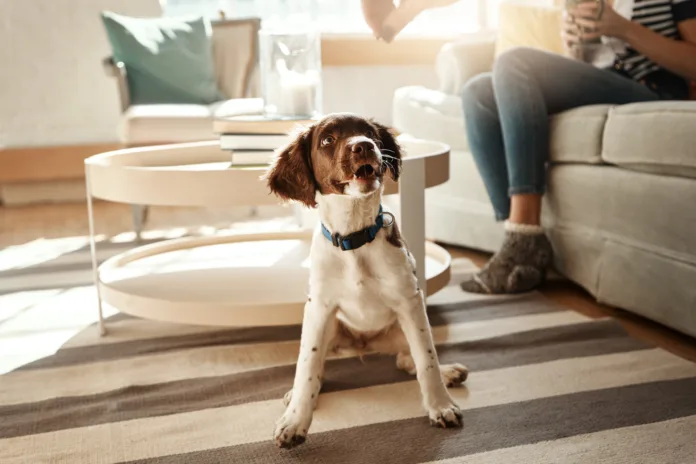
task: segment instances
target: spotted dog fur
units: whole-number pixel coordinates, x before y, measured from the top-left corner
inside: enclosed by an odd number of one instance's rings
[[[396,224],[386,224],[372,242],[354,250],[342,251],[326,239],[318,227],[313,237],[310,254],[309,297],[305,305],[300,350],[293,387],[285,396],[286,410],[276,424],[274,438],[280,448],[290,448],[305,442],[311,424],[313,413],[321,388],[327,354],[335,350],[351,350],[359,354],[369,351],[395,354],[397,367],[417,376],[425,409],[432,423],[439,427],[456,427],[462,425],[462,413],[445,387],[462,385],[467,376],[467,369],[460,364],[440,365],[437,356],[426,312],[424,296],[414,274],[415,261],[408,251]],[[309,207],[317,207],[322,222],[330,231],[346,235],[373,225],[380,209],[384,178],[387,174],[397,181],[400,172],[401,150],[390,130],[381,124],[350,114],[334,114],[299,132],[291,144],[281,150],[266,176],[270,190],[283,199],[298,201]]]

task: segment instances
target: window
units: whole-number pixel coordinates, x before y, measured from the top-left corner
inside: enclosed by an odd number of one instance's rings
[[[345,34],[371,34],[363,19],[359,0],[160,0],[165,15],[173,15],[204,14],[212,18],[217,18],[222,10],[228,18],[259,17],[266,23],[296,21],[301,25],[313,20],[323,32]],[[481,29],[481,9],[490,10],[486,5],[499,0],[462,0],[449,6],[425,11],[403,30],[402,35],[432,36],[455,35],[474,32]]]

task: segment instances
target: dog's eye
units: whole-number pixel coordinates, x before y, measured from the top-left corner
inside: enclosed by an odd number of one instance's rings
[[[335,142],[335,138],[332,136],[327,136],[321,141],[322,146],[325,146],[330,145]]]
[[[372,131],[368,131],[367,133],[367,137],[371,139],[375,139],[375,133]]]

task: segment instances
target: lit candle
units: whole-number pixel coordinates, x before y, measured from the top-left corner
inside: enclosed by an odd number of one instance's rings
[[[312,116],[316,110],[316,100],[318,88],[318,79],[310,73],[300,73],[292,71],[281,74],[280,85],[280,96],[278,110],[279,114],[298,116]]]

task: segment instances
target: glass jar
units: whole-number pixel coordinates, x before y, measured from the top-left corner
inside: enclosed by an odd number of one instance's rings
[[[320,35],[317,30],[304,31],[281,29],[262,29],[259,33],[259,39],[261,94],[264,100],[264,112],[268,118],[311,118],[320,115],[322,109],[321,56]]]

